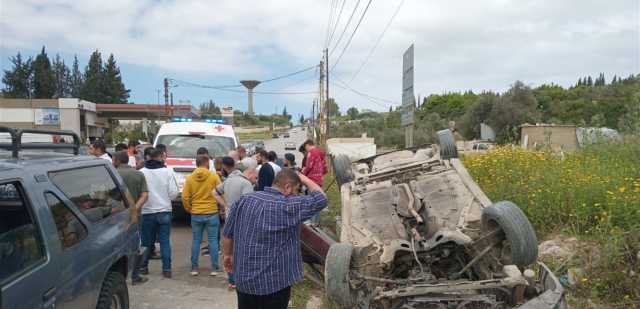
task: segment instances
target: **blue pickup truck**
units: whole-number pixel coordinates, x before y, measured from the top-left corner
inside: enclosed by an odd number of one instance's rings
[[[14,309],[27,308],[129,308],[129,297],[126,279],[133,268],[139,253],[137,214],[123,182],[109,161],[87,156],[78,156],[80,144],[78,136],[71,132],[5,128],[0,126],[0,135],[5,135],[11,142],[0,142],[0,308]],[[22,136],[30,134],[64,135],[72,139],[73,143],[22,143]]]

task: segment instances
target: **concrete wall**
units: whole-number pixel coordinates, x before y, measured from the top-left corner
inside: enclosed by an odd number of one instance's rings
[[[523,126],[521,134],[522,138],[521,142],[523,147],[527,149],[535,149],[538,147],[543,147],[550,143],[551,150],[558,151],[574,151],[578,148],[576,132],[576,126]]]

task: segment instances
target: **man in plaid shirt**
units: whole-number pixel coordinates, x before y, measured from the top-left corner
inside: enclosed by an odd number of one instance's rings
[[[283,169],[276,177],[272,187],[267,187],[262,191],[246,194],[232,206],[225,223],[223,234],[223,260],[226,271],[234,273],[237,291],[239,309],[251,308],[256,309],[287,308],[290,296],[290,286],[303,279],[303,271],[300,247],[300,225],[327,206],[327,200],[322,188],[305,176],[297,173],[291,169]],[[301,184],[308,187],[310,195],[298,195]]]

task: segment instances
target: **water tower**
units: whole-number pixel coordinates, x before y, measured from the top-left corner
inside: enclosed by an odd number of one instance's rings
[[[260,84],[260,81],[254,80],[241,80],[240,83],[247,88],[248,92],[248,109],[247,111],[249,115],[253,115],[254,114],[253,103],[253,95],[254,91],[253,90],[256,86]]]

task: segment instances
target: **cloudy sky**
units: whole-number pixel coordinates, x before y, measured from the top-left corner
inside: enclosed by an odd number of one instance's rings
[[[401,0],[374,0],[370,5],[357,32],[331,73],[359,92],[391,101],[373,101],[331,82],[330,89],[343,111],[351,106],[381,110],[401,100],[402,53],[411,43],[415,44],[415,95],[467,90],[504,90],[517,79],[533,86],[552,82],[565,86],[575,83],[577,77],[604,72],[608,80],[615,74],[624,76],[640,72],[640,0],[587,1],[583,0],[501,0],[463,1],[405,0],[393,22],[370,58],[367,58]],[[104,54],[113,53],[120,65],[126,86],[131,89],[131,102],[155,103],[164,77],[208,85],[232,85],[241,79],[264,80],[318,64],[325,44],[332,0],[247,1],[239,0],[137,0],[83,1],[61,0],[0,0],[0,64],[3,69],[10,67],[8,59],[19,51],[25,55],[34,55],[45,44],[50,55],[58,53],[69,62],[76,53],[83,67],[91,51],[98,49]],[[330,47],[330,64],[336,62],[369,0],[335,0],[335,17],[345,1]],[[193,105],[211,99],[220,104],[246,109],[246,93],[186,87],[173,88],[175,101],[190,101]],[[260,93],[256,98],[256,110],[261,113],[271,113],[286,106],[291,113],[309,113],[316,94],[277,95]],[[283,92],[305,92],[318,90],[316,69],[289,78],[261,85],[255,90]],[[354,8],[354,16],[339,45],[335,46]]]

